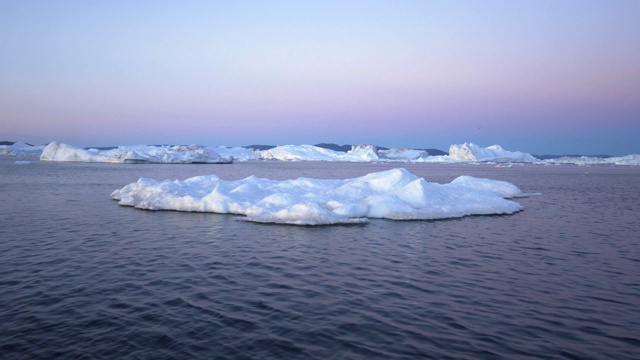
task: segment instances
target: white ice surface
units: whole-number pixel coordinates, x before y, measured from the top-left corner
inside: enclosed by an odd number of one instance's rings
[[[352,150],[347,153],[310,145],[283,145],[267,150],[261,151],[261,158],[267,160],[303,161],[340,161],[363,162],[369,162],[378,160],[377,150],[374,146],[368,145],[364,145],[354,146]]]
[[[611,157],[607,158],[591,157],[584,156],[580,157],[563,157],[544,160],[540,163],[547,164],[572,164],[585,166],[588,165],[619,165],[636,166],[640,166],[640,154],[633,154],[620,157]]]
[[[149,146],[145,145],[131,146],[122,146],[111,150],[83,149],[77,148],[64,144],[52,142],[43,149],[40,160],[47,161],[97,162],[118,163],[230,163],[234,160],[232,158],[220,156],[217,152],[205,147],[197,145],[185,146]]]
[[[243,161],[252,160],[260,158],[260,151],[254,151],[253,149],[242,147],[230,147],[221,146],[217,147],[208,147],[209,149],[214,151],[223,157],[229,158],[233,158],[234,161]]]
[[[483,148],[470,142],[460,145],[450,145],[450,155],[429,156],[427,151],[402,148],[394,148],[387,150],[378,150],[374,145],[357,145],[347,152],[336,151],[311,145],[285,145],[262,151],[241,147],[208,147],[196,145],[186,146],[121,146],[113,150],[81,149],[54,142],[46,147],[34,147],[21,143],[17,143],[11,146],[0,146],[0,154],[25,155],[42,153],[41,160],[52,161],[107,162],[117,163],[130,162],[175,163],[227,163],[233,161],[262,160],[307,161],[382,162],[428,163],[498,163],[502,166],[514,163],[528,163],[549,165],[556,164],[599,165],[640,165],[640,155],[636,154],[619,157],[602,158],[594,157],[566,157],[544,160],[539,160],[527,153],[504,150],[499,144]]]
[[[472,143],[466,143],[459,145],[451,145],[449,151],[449,157],[456,161],[485,162],[525,162],[532,163],[538,160],[530,154],[517,151],[509,151],[505,150],[499,145],[495,145],[484,148]]]
[[[160,181],[147,178],[142,178],[113,192],[111,198],[119,201],[120,205],[152,210],[168,210],[241,214],[251,221],[303,225],[339,224],[364,222],[368,218],[382,218],[398,220],[419,220],[453,218],[472,215],[509,214],[523,210],[520,204],[504,198],[523,196],[522,192],[514,185],[507,182],[475,178],[468,176],[460,177],[448,184],[430,183],[402,168],[398,168],[351,179],[337,180],[302,178],[291,180],[278,181],[251,176],[241,180],[231,181],[223,180],[214,175],[193,177],[183,181],[177,180]]]
[[[353,146],[351,150],[347,152],[336,151],[311,145],[285,145],[263,151],[262,150],[260,158],[268,160],[305,161],[334,161],[357,162],[396,161],[402,161],[409,162],[418,160],[427,157],[428,153],[422,150],[404,149],[400,149],[378,150],[376,146],[372,145],[359,145]]]
[[[419,161],[423,160],[428,157],[428,152],[424,150],[419,150],[403,148],[394,148],[387,150],[379,150],[378,155],[383,159],[402,161]]]

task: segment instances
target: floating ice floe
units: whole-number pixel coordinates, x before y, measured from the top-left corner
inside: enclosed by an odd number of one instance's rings
[[[248,220],[257,222],[308,225],[343,224],[364,222],[369,218],[381,218],[397,220],[423,220],[453,218],[476,215],[510,214],[523,210],[521,205],[505,198],[525,196],[516,186],[508,182],[462,176],[447,184],[441,184],[428,182],[402,168],[398,168],[351,179],[341,180],[302,178],[291,180],[278,181],[251,176],[241,180],[225,181],[214,175],[193,177],[183,181],[175,180],[157,181],[146,177],[113,192],[110,196],[122,205],[151,210],[174,210],[179,211],[225,213],[245,215]]]
[[[36,156],[41,154],[45,146],[34,146],[21,142],[16,142],[11,145],[0,145],[0,155],[23,156]]]
[[[532,163],[538,160],[530,154],[517,151],[509,151],[505,150],[499,145],[495,145],[484,148],[472,143],[466,143],[459,145],[451,145],[449,151],[449,157],[455,161],[486,162],[523,162]]]
[[[220,156],[217,152],[205,147],[197,145],[185,146],[148,146],[144,145],[132,146],[122,146],[114,149],[106,150],[90,149],[88,150],[77,148],[64,144],[53,142],[44,148],[39,160],[48,161],[95,162],[118,163],[178,163],[182,164],[191,163],[231,163],[233,158]]]

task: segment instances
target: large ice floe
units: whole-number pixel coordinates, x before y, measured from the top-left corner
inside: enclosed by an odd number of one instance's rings
[[[90,149],[86,150],[55,142],[52,142],[45,147],[39,160],[48,161],[95,162],[118,163],[179,163],[183,164],[192,163],[231,163],[234,159],[230,157],[223,157],[216,152],[208,148],[199,145],[183,146],[148,146],[144,145],[132,146],[122,146],[114,149],[106,150]]]
[[[538,160],[530,154],[517,151],[509,151],[505,150],[499,145],[494,145],[484,148],[472,143],[465,143],[460,145],[451,145],[449,151],[449,156],[452,160],[457,161],[484,162],[521,162],[532,163]]]
[[[245,215],[248,221],[302,225],[320,225],[358,223],[367,221],[367,218],[381,218],[397,220],[423,220],[453,218],[471,215],[511,214],[523,210],[521,205],[507,198],[525,196],[518,187],[508,182],[462,176],[447,184],[430,183],[400,167],[347,180],[300,178],[293,180],[279,181],[251,176],[241,180],[229,181],[223,180],[214,175],[193,177],[185,180],[170,180],[160,181],[144,177],[113,192],[110,196],[122,205],[151,210],[167,210],[222,213]]]

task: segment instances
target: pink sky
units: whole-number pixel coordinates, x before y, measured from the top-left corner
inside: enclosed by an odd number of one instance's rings
[[[381,146],[447,149],[452,143],[473,142],[486,146],[497,143],[506,148],[540,154],[574,153],[622,155],[639,152],[640,118],[640,1],[528,1],[438,2],[411,1],[243,2],[171,2],[160,5],[146,2],[0,2],[0,39],[5,50],[0,55],[0,139],[36,143],[61,141],[80,146],[92,146],[170,143],[216,145],[344,143],[375,143]]]

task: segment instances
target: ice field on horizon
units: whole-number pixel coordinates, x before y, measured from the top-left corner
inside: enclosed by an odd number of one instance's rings
[[[484,148],[472,143],[465,143],[460,145],[451,145],[449,151],[449,155],[453,160],[458,161],[485,162],[515,162],[532,163],[538,160],[530,154],[517,151],[509,151],[505,150],[499,145],[494,145]]]
[[[302,225],[319,225],[361,223],[370,218],[380,218],[396,220],[424,220],[454,218],[475,215],[513,214],[523,209],[521,205],[507,198],[526,196],[518,187],[508,182],[461,176],[446,184],[430,183],[400,167],[351,179],[341,180],[302,178],[280,181],[250,176],[242,180],[230,181],[222,180],[215,175],[199,176],[183,180],[158,180],[143,178],[114,191],[110,196],[121,205],[150,210],[168,210],[245,215],[247,220],[257,222]]]
[[[349,152],[336,151],[312,145],[284,145],[261,151],[243,147],[207,146],[196,145],[184,146],[151,146],[145,145],[123,146],[108,150],[84,149],[52,141],[48,146],[31,146],[24,143],[16,143],[12,145],[0,145],[0,155],[23,156],[39,156],[42,161],[104,162],[113,163],[229,163],[233,161],[266,160],[293,161],[391,162],[410,163],[494,163],[500,166],[512,164],[560,165],[567,164],[588,166],[593,165],[617,165],[640,166],[640,154],[635,154],[617,157],[562,157],[540,160],[528,153],[504,150],[500,145],[493,145],[484,148],[472,143],[467,143],[449,146],[449,155],[429,155],[427,151],[405,148],[379,149],[373,145],[356,145]]]
[[[122,146],[114,149],[106,150],[91,149],[87,150],[77,148],[64,144],[53,142],[45,147],[39,160],[48,161],[104,162],[111,163],[227,163],[231,163],[234,159],[230,157],[224,157],[208,148],[199,145],[183,146],[148,146],[144,145],[132,146]]]

